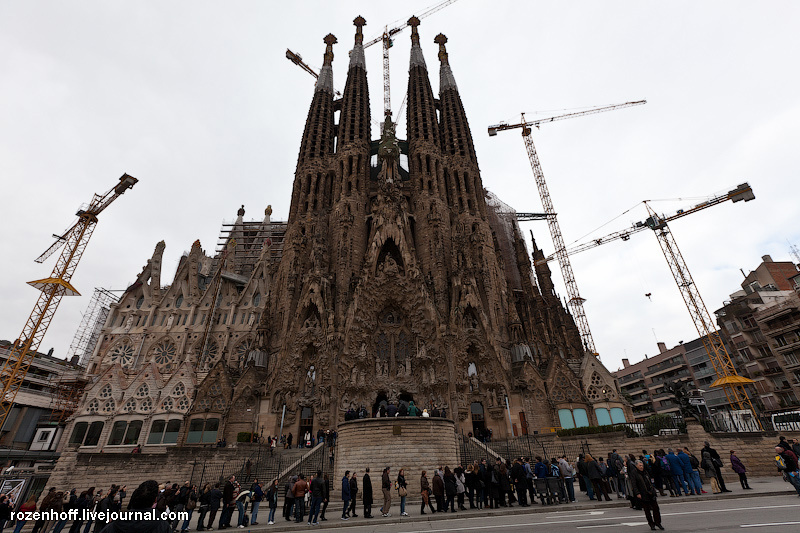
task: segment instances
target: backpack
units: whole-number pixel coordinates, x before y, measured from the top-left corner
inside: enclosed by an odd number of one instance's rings
[[[779,471],[786,471],[787,467],[784,458],[780,455],[776,455],[775,458],[776,465]]]
[[[558,466],[554,464],[551,464],[551,473],[553,477],[560,477],[560,470]]]
[[[690,458],[690,463],[692,468],[694,469],[698,469],[700,465],[700,464],[697,458],[693,455],[691,455]]]
[[[663,456],[659,459],[661,459],[661,465],[662,469],[666,472],[670,472],[671,470],[669,463],[666,457]]]

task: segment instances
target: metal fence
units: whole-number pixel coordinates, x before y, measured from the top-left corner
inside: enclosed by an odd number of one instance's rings
[[[554,437],[545,437],[530,435],[525,435],[504,440],[496,440],[486,443],[482,443],[473,438],[465,437],[462,433],[461,440],[461,454],[462,464],[467,464],[471,462],[485,458],[489,461],[494,461],[498,456],[508,463],[519,457],[534,458],[538,456],[548,459],[564,456],[572,460],[582,454],[590,453],[589,445],[587,441],[561,440]]]

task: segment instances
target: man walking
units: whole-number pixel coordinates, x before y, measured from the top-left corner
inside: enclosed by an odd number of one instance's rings
[[[364,507],[363,514],[365,518],[372,518],[371,509],[373,502],[373,491],[371,482],[371,478],[369,474],[370,470],[369,467],[366,467],[362,482],[362,499]]]
[[[389,465],[383,470],[382,479],[382,489],[384,501],[381,511],[383,517],[390,517],[391,495],[391,483],[389,475],[390,469]]]

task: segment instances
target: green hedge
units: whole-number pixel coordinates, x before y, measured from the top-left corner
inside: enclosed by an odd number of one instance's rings
[[[244,442],[250,442],[252,438],[252,433],[250,432],[239,432],[237,435],[237,442],[243,443]]]
[[[577,428],[557,430],[557,435],[561,437],[580,435],[597,434],[626,431],[626,435],[629,428],[623,425],[605,425],[601,426],[588,426]]]

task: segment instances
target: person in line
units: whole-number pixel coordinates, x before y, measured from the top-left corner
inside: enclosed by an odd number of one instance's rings
[[[147,519],[138,519],[132,514],[130,518],[115,520],[103,528],[100,533],[124,533],[139,532],[160,533],[171,533],[170,525],[168,521],[160,520],[154,521]],[[138,511],[143,512],[151,511],[159,494],[158,483],[152,479],[144,482],[133,492],[128,505],[128,509],[134,512]]]
[[[433,514],[436,512],[433,507],[432,503],[430,501],[431,489],[427,474],[424,469],[421,473],[420,483],[421,491],[422,504],[421,505],[421,512],[420,514],[424,515],[426,506],[430,508],[431,514]]]
[[[645,471],[644,464],[640,459],[635,462],[636,469],[632,474],[632,492],[635,498],[640,502],[651,530],[659,529],[664,530],[661,521],[660,510],[657,501],[657,495],[655,487],[651,483],[649,475]]]
[[[325,516],[325,512],[328,506],[330,498],[330,480],[328,474],[324,472],[323,476],[324,486],[324,491],[322,507],[321,512],[319,519],[321,521],[327,521],[327,518]]]
[[[291,521],[291,516],[293,515],[294,505],[294,484],[297,480],[297,476],[291,476],[284,487],[284,503],[282,511],[284,517],[286,521]]]
[[[443,479],[439,471],[434,471],[432,482],[432,491],[434,498],[436,502],[436,512],[444,512],[444,502],[445,488]]]
[[[710,443],[708,441],[704,441],[705,446],[703,449],[704,451],[708,451],[711,457],[712,464],[714,468],[716,478],[719,484],[721,492],[733,492],[726,488],[723,476],[722,477],[721,468],[724,466],[719,455],[716,450],[710,447]]]
[[[206,483],[200,491],[198,499],[198,512],[197,531],[202,531],[205,529],[204,524],[205,518],[210,508],[210,498],[211,488],[210,483]]]
[[[278,502],[278,479],[274,478],[271,483],[267,491],[266,495],[266,499],[268,503],[269,509],[268,524],[273,525]]]
[[[209,508],[209,517],[206,529],[213,530],[213,524],[216,517],[217,513],[221,506],[223,498],[223,495],[219,483],[215,483],[214,488],[210,491],[209,496],[210,507]]]
[[[343,508],[342,513],[341,520],[349,520],[349,516],[347,513],[350,503],[350,485],[349,481],[350,471],[346,470],[342,482],[342,494]]]
[[[447,465],[444,469],[444,481],[446,500],[444,510],[446,511],[455,512],[454,501],[457,491],[457,487],[455,477]]]
[[[256,479],[251,487],[252,499],[252,506],[250,522],[250,526],[258,525],[257,519],[260,505],[264,498],[264,493],[262,487],[263,483],[257,480]]]
[[[317,470],[316,474],[312,480],[310,486],[311,498],[311,507],[309,512],[308,525],[318,525],[318,518],[320,513],[322,502],[324,498],[324,486],[325,482],[322,477],[322,470]]]
[[[390,468],[388,465],[384,470],[382,476],[382,489],[384,500],[381,510],[383,517],[390,517],[391,515],[390,511],[391,503],[391,489],[390,472]]]
[[[683,450],[689,458],[691,467],[691,473],[694,483],[696,489],[699,489],[699,494],[703,494],[707,493],[703,488],[702,480],[699,472],[700,466],[700,461],[695,455],[691,453],[686,446]]]
[[[19,510],[21,513],[25,513],[32,512],[36,510],[36,500],[37,494],[32,493],[27,501],[23,503]],[[18,520],[15,528],[13,533],[20,533],[27,520]],[[9,509],[9,520],[10,518],[10,511]]]
[[[746,474],[746,469],[740,459],[735,455],[735,451],[731,449],[730,454],[731,468],[738,474],[742,488],[748,490],[752,490],[749,486]]]
[[[585,459],[587,476],[589,479],[595,495],[596,495],[597,501],[602,501],[603,497],[604,497],[606,501],[611,501],[609,496],[602,481],[602,472],[597,462],[590,454],[586,454]]]
[[[401,516],[410,516],[405,511],[405,507],[407,495],[407,483],[404,474],[404,469],[402,468],[398,471],[398,476],[396,481],[398,493],[400,500],[400,512]]]
[[[775,446],[775,452],[776,454],[775,459],[778,469],[789,483],[795,488],[800,496],[800,473],[797,460],[797,456],[789,449],[782,446]]]
[[[300,473],[294,485],[293,492],[295,504],[295,523],[301,523],[305,515],[305,495],[308,491],[308,484],[305,478],[304,474]]]
[[[358,517],[356,510],[356,504],[358,491],[358,487],[357,474],[354,470],[349,480],[350,486],[350,507],[347,514],[353,517]]]
[[[370,471],[369,467],[365,467],[365,473],[362,480],[362,492],[363,514],[364,518],[373,518],[371,511],[373,503],[373,490],[371,480],[369,473]]]

